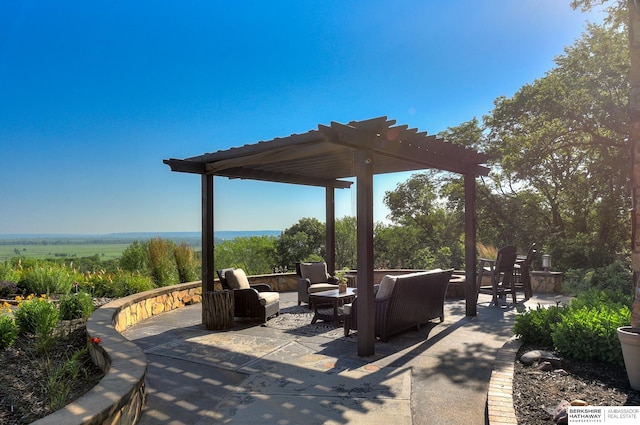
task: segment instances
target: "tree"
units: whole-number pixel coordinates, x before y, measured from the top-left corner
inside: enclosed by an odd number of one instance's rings
[[[119,264],[122,269],[126,271],[133,272],[137,271],[143,274],[147,274],[147,248],[145,243],[135,240],[132,244],[127,247],[123,252],[120,259]]]
[[[276,238],[272,236],[253,236],[251,237],[240,237],[218,243],[214,246],[214,268],[217,270],[230,267],[241,268],[249,275],[272,273],[276,265]]]
[[[630,93],[629,100],[630,121],[629,126],[629,146],[631,157],[631,189],[632,201],[631,224],[631,240],[634,296],[631,326],[640,327],[640,230],[640,220],[638,208],[640,201],[640,43],[636,34],[640,34],[640,9],[637,1],[617,1],[608,9],[611,22],[623,22],[622,16],[628,16],[629,54],[630,65],[629,74]],[[580,0],[572,2],[572,7],[582,6],[583,10],[589,10],[593,4],[605,4],[607,0]],[[624,8],[629,5],[628,11]]]
[[[434,266],[437,257],[437,267],[461,267],[464,261],[463,244],[464,225],[463,210],[455,209],[455,203],[449,203],[442,190],[452,182],[450,174],[433,170],[414,174],[406,181],[397,185],[396,189],[385,193],[384,201],[390,210],[389,218],[402,226],[379,227],[374,240],[374,249],[377,260],[383,262],[388,261],[391,267],[404,267],[427,268]],[[396,256],[399,252],[403,253],[401,257]],[[405,246],[401,246],[403,238]]]
[[[495,160],[494,189],[505,189],[504,194],[517,200],[517,193],[525,189],[540,202],[537,208],[539,214],[544,214],[549,236],[556,240],[587,236],[591,246],[598,249],[598,255],[589,255],[588,260],[596,267],[611,263],[614,253],[623,250],[623,241],[628,239],[628,231],[624,223],[628,206],[629,170],[627,135],[628,121],[627,107],[629,87],[626,77],[629,67],[626,36],[619,28],[606,24],[601,26],[589,24],[587,33],[556,60],[557,66],[540,79],[521,88],[512,98],[500,97],[495,102],[495,109],[484,119],[487,128],[486,149]]]
[[[357,222],[356,217],[350,216],[346,216],[341,219],[336,220],[335,226],[336,240],[336,270],[340,270],[345,268],[352,269],[357,268]]]
[[[276,245],[276,252],[279,266],[293,270],[296,262],[308,260],[317,260],[325,257],[325,242],[326,238],[325,225],[315,218],[302,218],[298,222],[283,232]]]

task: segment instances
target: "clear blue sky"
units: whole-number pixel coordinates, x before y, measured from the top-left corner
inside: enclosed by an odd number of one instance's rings
[[[350,1],[346,0],[182,1],[55,1],[5,0],[0,3],[0,233],[80,233],[200,231],[200,176],[171,172],[162,159],[183,158],[314,129],[319,125],[385,116],[433,134],[490,112],[498,95],[509,96],[553,67],[553,59],[584,32],[586,20],[599,21],[601,14],[587,15],[569,8],[569,0]],[[286,229],[303,217],[324,218],[324,189],[215,178],[216,230]],[[398,174],[375,178],[375,221],[383,221],[387,213],[382,204],[383,193],[410,176]],[[355,215],[355,192],[337,191],[337,216]]]

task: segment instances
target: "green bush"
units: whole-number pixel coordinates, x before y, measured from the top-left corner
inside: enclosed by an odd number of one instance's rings
[[[60,299],[59,308],[60,316],[62,320],[83,319],[88,319],[93,311],[94,309],[93,300],[90,294],[84,292],[80,292],[75,294],[71,294],[64,296]]]
[[[21,302],[14,314],[16,324],[20,333],[34,334],[36,337],[36,348],[39,353],[43,353],[49,351],[55,338],[54,332],[59,321],[59,311],[56,305],[45,297],[42,296],[38,298],[31,298]]]
[[[20,302],[20,303],[14,314],[17,326],[20,333],[26,333],[38,335],[41,334],[49,334],[53,332],[59,320],[59,311],[55,304],[50,301],[45,297],[34,297]]]
[[[147,256],[149,272],[156,286],[166,286],[179,283],[178,274],[173,251],[174,243],[170,241],[159,238],[153,238],[146,243],[148,258]]]
[[[591,306],[583,305],[579,308],[571,307],[564,313],[562,319],[554,328],[552,332],[553,343],[556,349],[570,358],[587,361],[599,361],[616,364],[623,364],[622,352],[616,329],[629,323],[630,317],[630,308],[616,303],[611,303],[598,306]]]
[[[147,247],[144,242],[139,242],[136,240],[124,250],[121,257],[120,256],[119,264],[121,268],[127,271],[133,272],[137,271],[141,273],[148,273],[148,258]]]
[[[22,284],[25,288],[27,293],[42,294],[68,294],[73,286],[75,280],[75,276],[73,271],[64,266],[54,265],[37,265],[27,270],[24,275]]]
[[[577,360],[588,361],[599,361],[617,364],[622,364],[622,354],[620,345],[617,335],[617,327],[628,325],[630,318],[629,298],[616,291],[606,291],[590,290],[573,299],[568,306],[531,309],[518,315],[514,327],[514,333],[526,342],[537,343],[549,347],[553,347],[564,355]]]
[[[632,272],[629,265],[621,261],[617,260],[609,265],[593,269],[571,269],[566,271],[563,288],[566,293],[576,295],[594,289],[612,292],[618,292],[627,296],[631,297],[633,284]]]
[[[20,273],[14,268],[10,262],[0,262],[0,281],[16,282],[20,282]]]
[[[95,296],[101,296],[118,298],[153,289],[155,288],[154,283],[150,277],[136,272],[131,272],[120,270],[115,273],[109,273],[93,276],[94,292]]]
[[[184,242],[174,247],[174,254],[179,280],[180,283],[191,282],[199,279],[198,268],[198,263],[193,249]]]
[[[513,329],[515,335],[519,337],[525,342],[544,345],[544,346],[553,347],[552,331],[554,327],[561,319],[561,313],[565,307],[553,306],[546,308],[538,305],[536,309],[530,309],[516,316],[515,324]]]
[[[3,349],[12,346],[18,334],[16,325],[14,319],[10,315],[2,314],[0,316],[0,349]]]

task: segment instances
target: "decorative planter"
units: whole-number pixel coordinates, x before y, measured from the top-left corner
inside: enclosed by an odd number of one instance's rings
[[[636,328],[629,326],[624,326],[617,329],[618,336],[621,344],[625,366],[631,387],[635,390],[640,390],[640,328]]]

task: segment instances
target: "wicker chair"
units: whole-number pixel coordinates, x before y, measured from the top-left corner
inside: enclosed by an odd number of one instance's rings
[[[272,291],[270,285],[264,283],[260,284],[249,285],[245,272],[241,269],[228,268],[217,271],[223,289],[229,290],[233,290],[234,298],[234,317],[251,318],[258,318],[265,322],[272,316],[279,315],[279,293]]]
[[[330,290],[338,288],[339,279],[330,275],[327,271],[327,266],[325,262],[302,262],[296,264],[296,269],[298,284],[298,305],[304,302],[309,305],[309,294],[312,293]]]

